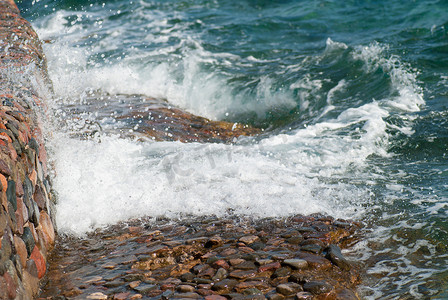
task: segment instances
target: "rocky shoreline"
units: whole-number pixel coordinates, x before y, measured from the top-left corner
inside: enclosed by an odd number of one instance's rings
[[[44,114],[46,97],[49,93],[45,60],[39,39],[29,23],[21,17],[18,9],[13,1],[0,0],[0,172],[0,196],[1,200],[0,211],[0,299],[31,299],[38,293],[39,281],[45,274],[48,253],[54,245],[55,233],[51,217],[53,204],[43,137],[40,119]]]
[[[356,234],[360,224],[323,216],[295,216],[290,218],[257,220],[234,218],[198,218],[179,221],[154,221],[149,219],[113,226],[106,230],[96,232],[82,239],[64,237],[57,245],[51,260],[47,280],[39,299],[327,299],[358,299],[356,288],[360,281],[359,270],[342,255],[341,250],[356,242]]]
[[[225,219],[209,218],[184,218],[180,221],[147,219],[120,224],[80,239],[69,237],[57,237],[54,227],[54,206],[41,119],[46,117],[46,104],[51,98],[51,83],[47,77],[46,62],[39,39],[29,23],[23,18],[13,0],[0,0],[0,133],[0,299],[138,299],[187,299],[195,298],[218,299],[358,299],[356,288],[360,281],[358,268],[344,258],[340,251],[356,241],[357,223],[320,216],[297,216],[284,219],[253,220],[231,217]],[[212,121],[186,113],[161,101],[147,98],[159,118],[148,118],[148,109],[129,112],[121,117],[131,125],[137,120],[149,119],[137,132],[155,140],[172,140],[204,142],[231,142],[236,136],[257,134],[260,130],[242,125]]]

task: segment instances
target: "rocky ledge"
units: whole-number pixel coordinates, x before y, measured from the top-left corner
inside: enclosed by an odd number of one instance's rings
[[[341,250],[355,242],[358,225],[352,222],[321,216],[296,216],[284,219],[274,219],[254,220],[234,218],[223,219],[213,218],[184,220],[180,222],[144,220],[114,226],[104,231],[94,233],[83,239],[63,238],[57,245],[51,260],[46,284],[39,299],[237,299],[358,299],[355,288],[359,282],[359,270],[342,255]]]

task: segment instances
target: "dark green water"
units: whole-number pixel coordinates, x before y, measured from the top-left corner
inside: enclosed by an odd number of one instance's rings
[[[86,112],[80,120],[71,122],[55,134],[53,150],[58,174],[54,184],[59,194],[58,223],[61,232],[79,234],[115,222],[145,215],[177,216],[187,214],[226,216],[229,212],[257,217],[319,212],[360,220],[366,223],[366,239],[351,253],[367,266],[368,274],[362,291],[367,299],[448,299],[447,245],[448,179],[447,149],[448,145],[448,1],[148,1],[19,1],[25,17],[31,20],[43,41],[56,94],[54,109],[64,119],[64,106],[82,104],[88,90],[98,90],[105,93],[138,94],[163,98],[194,113],[214,119],[248,123],[268,129],[262,138],[241,140],[235,146],[137,142],[109,135],[100,136],[102,142],[72,140],[67,135],[95,117],[95,112]],[[112,118],[99,120],[102,126],[114,129],[117,125]]]

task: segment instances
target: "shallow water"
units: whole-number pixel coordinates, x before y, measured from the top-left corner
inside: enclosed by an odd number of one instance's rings
[[[54,188],[58,196],[57,223],[59,232],[78,236],[116,222],[146,216],[182,217],[186,215],[226,217],[230,215],[245,215],[255,217],[278,217],[319,212],[337,217],[352,218],[366,223],[366,238],[353,251],[366,264],[369,275],[362,290],[366,298],[446,299],[448,225],[444,222],[447,214],[447,112],[448,62],[447,3],[443,1],[374,1],[229,1],[56,1],[42,0],[20,4],[24,16],[30,20],[43,40],[56,95],[52,107],[55,116],[47,126],[52,133],[50,145],[55,168]],[[88,110],[75,116],[71,107],[83,107],[91,91],[106,94],[141,94],[162,99],[195,114],[215,120],[247,123],[265,129],[265,133],[256,137],[239,139],[232,145],[142,141],[123,137],[123,126],[114,114],[105,117],[100,111]],[[91,135],[86,139],[73,138],[73,133],[85,130]],[[87,124],[93,124],[101,129],[94,131]],[[115,110],[112,103],[105,111]]]

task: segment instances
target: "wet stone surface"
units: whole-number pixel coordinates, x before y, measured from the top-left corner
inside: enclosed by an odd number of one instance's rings
[[[119,132],[124,137],[138,138],[143,140],[193,142],[208,143],[231,143],[241,136],[250,136],[262,133],[261,129],[242,124],[223,121],[214,121],[190,113],[176,107],[165,100],[148,97],[144,95],[111,95],[92,92],[87,95],[82,104],[61,106],[60,113],[72,117],[68,119],[62,118],[71,123],[66,127],[73,128],[71,136],[81,138],[89,138],[100,132],[106,134]]]
[[[239,218],[219,219],[215,217],[187,219],[182,221],[156,220],[149,219],[134,221],[114,226],[102,231],[98,231],[82,239],[70,237],[61,238],[49,260],[50,265],[39,299],[358,299],[355,291],[359,281],[359,269],[344,257],[340,250],[351,246],[357,241],[356,232],[360,225],[348,222],[350,226],[339,227],[333,218],[318,216],[296,216],[283,219],[267,219],[255,221]],[[307,250],[309,245],[316,245],[324,249],[320,254]]]

